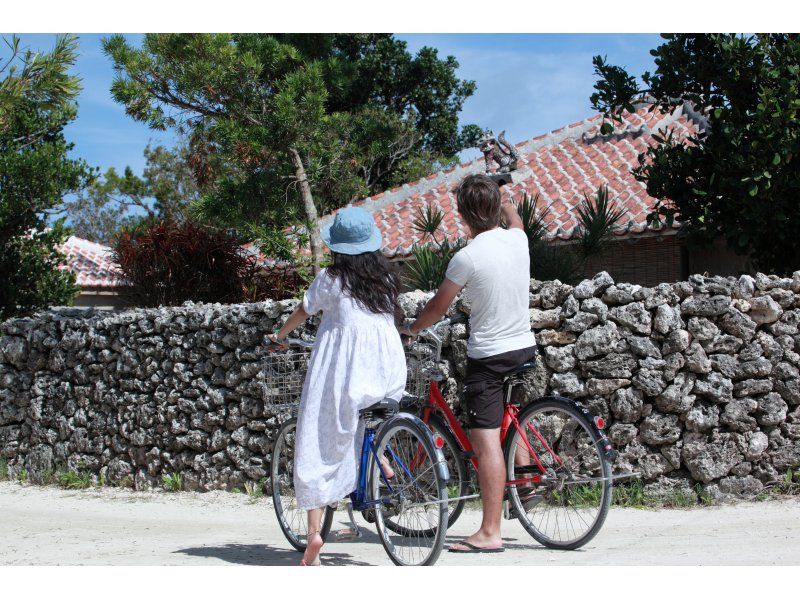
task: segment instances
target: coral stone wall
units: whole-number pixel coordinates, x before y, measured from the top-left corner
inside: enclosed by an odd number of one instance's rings
[[[732,278],[694,276],[688,281],[647,288],[615,282],[604,272],[573,287],[556,282],[531,281],[530,318],[545,356],[524,387],[529,398],[556,393],[579,400],[609,421],[609,436],[620,452],[616,470],[640,472],[652,492],[689,489],[699,482],[712,496],[755,494],[800,462],[800,271],[792,279],[761,275]],[[268,355],[263,336],[284,321],[296,301],[267,302],[247,305],[187,304],[178,308],[140,309],[114,313],[61,309],[5,322],[0,329],[0,453],[13,473],[24,469],[33,481],[58,468],[87,469],[111,482],[130,481],[139,489],[158,484],[163,474],[181,472],[187,489],[235,488],[267,476],[270,450],[279,419],[263,407],[270,390],[263,364]],[[445,331],[445,393],[456,405],[464,373],[468,327],[460,323]],[[406,316],[415,317],[430,295],[416,291],[400,297]],[[469,305],[460,299],[455,308],[469,313]]]

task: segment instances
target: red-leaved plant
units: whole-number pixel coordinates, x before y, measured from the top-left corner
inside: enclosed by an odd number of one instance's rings
[[[290,269],[265,267],[258,265],[256,256],[243,251],[240,240],[226,232],[217,230],[189,221],[180,222],[147,220],[120,233],[115,240],[113,246],[115,257],[127,282],[122,292],[129,303],[144,307],[155,307],[161,305],[179,305],[186,301],[232,303],[263,300],[267,298],[282,299],[294,295],[302,284],[299,276]]]

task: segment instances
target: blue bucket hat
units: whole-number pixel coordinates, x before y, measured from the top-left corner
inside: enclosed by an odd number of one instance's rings
[[[333,252],[350,255],[373,252],[381,248],[382,236],[371,215],[363,209],[358,207],[347,207],[337,213],[332,224],[324,228],[321,232],[322,239]]]

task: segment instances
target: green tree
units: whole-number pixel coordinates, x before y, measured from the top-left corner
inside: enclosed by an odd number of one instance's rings
[[[188,147],[184,140],[171,150],[162,146],[152,147],[148,145],[144,151],[146,163],[142,178],[135,175],[130,167],[126,168],[121,176],[113,167],[108,169],[102,178],[98,178],[74,199],[64,204],[63,212],[68,216],[71,227],[76,235],[100,243],[110,243],[118,232],[125,227],[134,225],[144,218],[168,220],[182,222],[188,218],[191,204],[199,199],[200,195],[188,162]]]
[[[702,241],[723,238],[740,254],[749,255],[760,270],[784,274],[800,268],[800,238],[796,230],[800,217],[800,112],[800,39],[797,34],[768,34],[749,36],[733,34],[683,34],[662,36],[666,41],[652,51],[657,70],[642,74],[643,86],[623,68],[607,64],[599,55],[593,61],[599,78],[590,102],[613,121],[634,108],[634,102],[643,95],[653,103],[652,109],[671,111],[688,100],[708,122],[707,129],[678,142],[672,130],[653,137],[656,143],[641,155],[633,176],[647,185],[648,193],[658,200],[650,216],[651,223],[680,221],[690,237]],[[613,122],[604,122],[603,133],[611,132]]]
[[[67,72],[76,60],[77,39],[71,36],[57,37],[53,50],[48,53],[37,53],[21,49],[17,37],[6,42],[10,52],[0,63],[0,193],[0,320],[50,305],[72,302],[77,290],[72,273],[58,269],[65,258],[55,249],[68,234],[61,220],[47,226],[49,212],[61,203],[64,195],[78,191],[88,182],[92,173],[84,161],[67,158],[73,146],[63,137],[63,128],[75,118],[77,109],[75,99],[79,91],[78,79]]]
[[[104,39],[104,47],[119,74],[112,87],[113,98],[125,105],[129,115],[158,129],[173,127],[189,135],[190,163],[203,193],[194,214],[261,239],[271,253],[282,254],[290,251],[283,230],[291,221],[303,224],[297,239],[308,238],[315,264],[322,262],[322,246],[318,228],[318,211],[326,211],[396,183],[399,176],[426,174],[448,160],[475,134],[472,126],[459,135],[456,114],[475,86],[454,77],[457,64],[451,57],[441,61],[431,49],[411,58],[403,44],[389,36],[353,35],[292,36],[260,34],[146,35],[141,49],[133,48],[121,35]]]

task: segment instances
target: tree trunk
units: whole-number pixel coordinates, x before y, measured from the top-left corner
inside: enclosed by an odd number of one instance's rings
[[[300,185],[300,191],[304,209],[309,228],[309,237],[310,245],[313,261],[313,270],[316,275],[320,270],[323,257],[322,249],[323,245],[320,233],[318,215],[302,161],[298,151],[294,148],[289,149],[295,169],[297,179]]]

